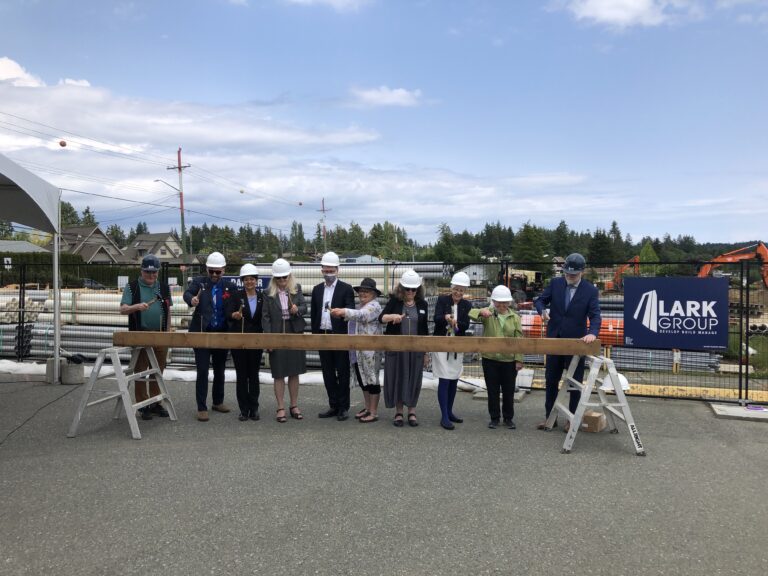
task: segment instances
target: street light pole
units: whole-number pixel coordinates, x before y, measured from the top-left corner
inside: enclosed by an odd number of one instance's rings
[[[156,179],[153,181],[162,183],[174,189],[179,193],[181,217],[180,216],[181,224],[181,242],[182,254],[188,253],[186,243],[187,245],[185,223],[184,217],[183,196],[183,190],[174,186],[171,184],[161,179]],[[180,177],[180,184],[181,182],[181,175]]]

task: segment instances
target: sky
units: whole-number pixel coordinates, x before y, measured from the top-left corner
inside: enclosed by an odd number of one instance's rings
[[[181,146],[186,225],[269,226],[288,235],[293,220],[302,223],[306,235],[313,238],[324,199],[327,228],[358,223],[366,230],[387,219],[421,244],[435,243],[441,222],[455,231],[479,232],[488,221],[517,229],[526,222],[553,229],[563,220],[576,231],[608,229],[614,219],[633,238],[690,235],[700,242],[738,242],[768,238],[768,0],[187,0],[183,1],[1,0],[0,13],[0,152],[62,189],[62,197],[81,211],[89,205],[104,229],[115,222],[127,231],[143,220],[154,233],[180,228],[178,188],[177,151]]]

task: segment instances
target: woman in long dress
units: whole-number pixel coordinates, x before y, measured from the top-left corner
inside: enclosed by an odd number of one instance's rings
[[[424,352],[406,351],[392,352],[386,351],[385,356],[384,379],[384,398],[387,408],[397,408],[393,422],[396,427],[404,426],[403,412],[404,406],[408,408],[408,424],[413,427],[418,426],[415,410],[421,390],[424,366],[427,358]],[[428,335],[428,305],[424,297],[424,291],[421,278],[414,270],[410,269],[404,272],[396,289],[379,317],[379,321],[386,326],[384,335]]]
[[[434,336],[464,336],[469,326],[469,312],[471,308],[471,304],[463,298],[465,290],[470,284],[469,276],[463,272],[458,272],[451,278],[451,292],[438,298],[435,308],[434,319]],[[441,426],[448,431],[455,428],[454,423],[462,423],[463,419],[455,415],[453,411],[453,406],[457,391],[457,384],[463,370],[463,353],[449,352],[432,352],[432,373],[439,379],[437,395],[441,411]]]
[[[380,360],[381,356],[378,351],[371,351],[349,350],[352,382],[362,389],[364,398],[364,407],[354,416],[362,423],[371,423],[378,420],[378,407],[381,389],[379,382]],[[381,327],[378,318],[382,310],[377,298],[382,293],[377,289],[375,280],[368,278],[364,278],[359,286],[353,287],[359,298],[359,304],[356,309],[342,308],[335,308],[331,310],[331,314],[336,317],[343,318],[348,321],[348,333],[352,335],[374,335],[381,334]]]
[[[306,307],[300,284],[296,283],[291,273],[290,263],[280,257],[272,265],[272,277],[264,300],[262,318],[262,325],[264,333],[291,333],[300,334],[304,332]],[[290,400],[289,413],[292,418],[302,421],[303,415],[298,406],[299,375],[306,373],[306,354],[304,350],[280,350],[269,351],[271,373],[274,381],[274,390],[277,403],[276,421],[283,423],[287,421],[284,403],[284,393],[287,381]]]

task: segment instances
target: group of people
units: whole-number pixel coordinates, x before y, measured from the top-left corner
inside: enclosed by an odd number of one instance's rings
[[[182,298],[194,310],[189,332],[287,333],[300,335],[305,329],[306,302],[301,287],[293,277],[290,263],[280,257],[271,266],[272,279],[265,291],[258,290],[258,269],[250,263],[240,267],[241,290],[223,278],[226,262],[224,255],[214,251],[206,260],[207,276],[193,279]],[[312,334],[391,335],[427,336],[429,332],[428,308],[421,276],[412,269],[405,271],[382,310],[375,280],[365,277],[357,287],[339,280],[339,256],[329,251],[321,258],[322,281],[312,288],[310,324]],[[566,257],[562,277],[555,277],[533,304],[547,323],[547,338],[579,338],[588,343],[598,338],[601,320],[597,288],[583,277],[586,261],[579,253]],[[365,404],[354,416],[360,423],[376,423],[382,387],[380,381],[381,351],[320,350],[320,363],[329,406],[317,416],[342,421],[349,419],[351,387],[361,388]],[[482,324],[485,337],[522,338],[522,324],[509,289],[501,284],[492,290],[489,307],[475,308],[463,297],[470,284],[468,275],[460,271],[451,278],[450,293],[439,297],[435,306],[433,335],[464,337],[472,320]],[[416,410],[421,390],[423,373],[430,359],[426,353],[414,351],[385,351],[383,389],[385,407],[395,410],[392,422],[395,427],[419,426]],[[169,330],[171,295],[166,283],[158,282],[159,260],[151,255],[143,258],[140,277],[126,287],[121,304],[121,313],[129,315],[129,330]],[[515,430],[513,398],[517,374],[523,367],[523,354],[483,353],[480,357],[488,395],[489,428],[505,427]],[[300,374],[307,372],[305,350],[268,349],[276,403],[276,422],[305,418],[298,404]],[[212,367],[211,410],[226,413],[231,410],[224,402],[224,377],[227,349],[195,348],[197,420],[208,421],[208,378]],[[259,420],[260,372],[262,349],[233,349],[236,376],[236,394],[241,421]],[[464,421],[452,411],[463,366],[463,354],[454,352],[431,353],[432,373],[439,379],[437,395],[441,413],[440,425],[448,431]],[[563,371],[569,366],[571,356],[547,355],[545,371],[545,416],[553,409]],[[136,382],[137,403],[160,393],[155,382]],[[159,402],[140,409],[141,419],[169,415]],[[166,349],[154,349],[162,370],[165,364]],[[580,393],[571,392],[570,411],[575,412]],[[581,382],[584,362],[582,357],[574,377]],[[139,359],[138,370],[148,364],[145,353]],[[288,388],[289,406],[285,409],[285,384]],[[545,429],[546,418],[537,428]]]

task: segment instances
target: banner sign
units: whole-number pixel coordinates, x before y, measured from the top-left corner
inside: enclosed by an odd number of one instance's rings
[[[728,345],[728,278],[640,277],[626,277],[624,281],[624,334],[625,346],[644,348],[657,348],[691,350],[702,350],[725,349]]]
[[[268,286],[272,276],[260,275],[258,276],[256,288],[258,290],[265,290]],[[244,288],[241,278],[239,276],[235,276],[225,275],[223,279],[227,280],[234,284],[239,290]]]

